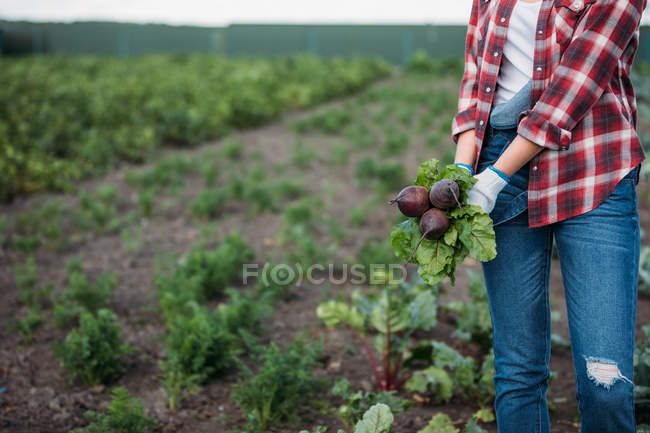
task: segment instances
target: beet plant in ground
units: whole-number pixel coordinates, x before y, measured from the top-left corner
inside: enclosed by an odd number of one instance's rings
[[[416,392],[425,396],[436,404],[447,403],[455,396],[477,403],[484,407],[493,401],[495,395],[493,381],[494,372],[493,356],[489,353],[482,362],[474,358],[462,355],[457,351],[442,341],[431,341],[422,343],[414,349],[408,361],[409,366],[422,362],[429,365],[426,369],[416,371],[412,377],[406,382],[405,387],[409,392]],[[492,408],[485,408],[490,413]]]
[[[483,353],[487,353],[492,346],[492,324],[489,307],[488,295],[483,280],[482,275],[470,269],[465,269],[468,276],[468,293],[472,301],[468,302],[460,300],[451,300],[440,308],[443,313],[455,313],[456,317],[456,328],[452,335],[464,341],[476,343],[483,351]]]
[[[463,421],[452,421],[449,416],[441,412],[438,413],[432,417],[427,426],[417,431],[417,433],[485,433],[487,432],[478,425],[478,421],[487,422],[492,422],[494,418],[491,414],[483,410],[479,410],[469,419],[462,431],[454,426]],[[381,403],[377,403],[364,412],[362,418],[355,424],[353,433],[391,433],[394,419],[391,409],[387,404]],[[326,426],[318,426],[314,433],[326,433],[328,429]],[[309,433],[307,430],[303,430],[298,433]],[[339,429],[337,433],[346,433]]]
[[[53,348],[55,354],[59,359],[62,367],[68,372],[70,379],[79,378],[85,384],[89,386],[101,384],[109,384],[120,376],[124,370],[122,356],[131,351],[130,347],[123,342],[122,332],[117,320],[117,316],[111,311],[107,309],[100,309],[96,315],[85,311],[81,314],[79,327],[70,332],[63,343],[55,343]]]
[[[455,270],[467,255],[481,261],[488,261],[496,257],[496,242],[491,218],[479,206],[466,204],[468,191],[476,181],[467,170],[454,164],[447,165],[439,170],[439,162],[434,158],[420,165],[415,185],[429,189],[438,182],[444,179],[454,180],[458,187],[458,204],[444,211],[449,224],[438,239],[422,239],[424,235],[432,226],[437,237],[439,226],[444,225],[428,221],[422,226],[422,217],[411,217],[396,225],[391,234],[392,245],[398,258],[408,261],[412,253],[415,261],[419,265],[418,273],[426,283],[433,285],[449,276],[451,284],[455,286]],[[442,194],[436,194],[435,200],[451,203],[452,194],[446,197]],[[423,240],[417,249],[418,243],[421,239]],[[454,194],[456,188],[452,186]]]
[[[322,395],[329,382],[327,378],[316,376],[313,371],[318,365],[318,359],[322,352],[322,338],[314,345],[308,345],[305,335],[299,335],[295,340],[287,345],[283,350],[272,341],[269,346],[260,348],[257,352],[252,354],[254,362],[258,367],[256,373],[241,361],[240,366],[242,377],[232,388],[232,400],[240,407],[246,418],[249,431],[266,431],[270,428],[283,425],[294,427],[299,423],[303,413],[312,406],[323,406]]]
[[[72,430],[70,433],[150,433],[156,426],[156,422],[146,414],[142,401],[137,398],[132,397],[126,389],[122,387],[118,387],[111,391],[112,401],[108,404],[106,412],[87,411],[84,415],[92,423],[86,427]]]
[[[393,413],[403,412],[409,408],[413,403],[411,400],[403,399],[395,394],[395,391],[384,391],[377,393],[368,391],[358,390],[354,392],[348,380],[343,377],[338,377],[331,391],[333,395],[342,399],[343,403],[336,410],[337,415],[345,425],[345,429],[349,431],[361,420],[365,412],[378,403],[386,404],[390,408]]]
[[[437,290],[421,282],[413,283],[403,281],[396,284],[391,284],[363,296],[357,288],[353,293],[350,302],[332,300],[319,304],[316,311],[318,316],[328,326],[336,326],[345,325],[354,331],[366,353],[371,368],[378,386],[383,391],[398,390],[413,373],[403,371],[404,355],[412,345],[410,335],[417,330],[428,330],[436,324],[436,310]],[[377,359],[375,351],[381,355]]]

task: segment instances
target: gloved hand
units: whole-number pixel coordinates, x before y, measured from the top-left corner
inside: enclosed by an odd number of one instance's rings
[[[468,192],[467,204],[477,205],[482,208],[484,212],[489,214],[493,209],[499,192],[508,184],[510,180],[508,176],[504,173],[490,165],[478,175],[472,176],[478,180]]]

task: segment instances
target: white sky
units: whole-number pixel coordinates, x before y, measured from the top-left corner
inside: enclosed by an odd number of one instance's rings
[[[467,24],[472,0],[402,0],[398,1],[378,0],[170,0],[0,0],[0,19],[39,21],[56,21],[95,20],[136,22],[141,23],[147,22],[209,26],[220,26],[232,23],[384,23],[429,23],[433,24],[446,23]],[[643,24],[650,24],[649,15],[646,11],[642,20]]]
[[[0,19],[40,21],[108,20],[114,21],[149,22],[213,26],[226,25],[232,23],[257,23],[261,22],[292,23],[453,23],[467,24],[472,0],[402,0],[398,1],[376,0],[185,0],[0,0]]]

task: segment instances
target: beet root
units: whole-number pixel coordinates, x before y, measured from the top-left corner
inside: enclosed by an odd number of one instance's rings
[[[423,215],[431,206],[429,200],[429,192],[426,187],[413,185],[402,189],[397,197],[389,202],[390,204],[397,203],[400,211],[407,217],[418,217]]]
[[[429,195],[429,200],[434,207],[444,210],[451,208],[457,205],[462,208],[462,206],[459,201],[460,191],[458,184],[452,179],[442,179],[434,184],[431,189]]]
[[[426,238],[432,240],[436,240],[442,237],[448,229],[450,225],[449,220],[445,212],[435,207],[430,209],[422,215],[420,222],[420,229],[422,233],[422,236],[408,258],[407,263],[409,263],[422,242]]]

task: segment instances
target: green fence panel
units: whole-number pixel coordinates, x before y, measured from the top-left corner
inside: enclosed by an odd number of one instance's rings
[[[416,50],[425,50],[432,58],[463,56],[466,31],[466,25],[350,25],[250,24],[234,24],[225,28],[103,22],[41,23],[0,21],[1,52],[6,54],[89,54],[125,56],[159,52],[180,53],[196,52],[217,53],[232,56],[284,56],[302,52],[308,52],[323,56],[340,56],[345,57],[372,55],[380,56],[395,64],[404,64]],[[643,26],[641,30],[641,38],[637,61],[650,61],[650,28]]]

